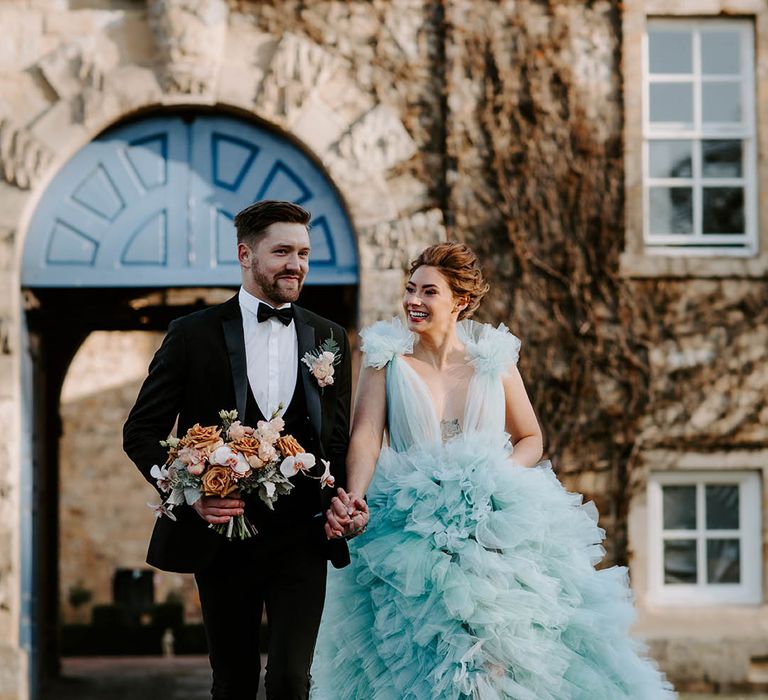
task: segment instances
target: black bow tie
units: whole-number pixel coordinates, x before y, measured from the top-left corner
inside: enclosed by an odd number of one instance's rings
[[[258,322],[263,322],[268,320],[269,318],[274,317],[286,326],[290,324],[293,319],[293,308],[292,306],[276,309],[264,303],[259,303],[257,314]]]

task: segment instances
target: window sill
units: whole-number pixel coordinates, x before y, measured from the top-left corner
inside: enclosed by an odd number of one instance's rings
[[[744,639],[765,639],[765,625],[768,620],[768,606],[725,605],[717,606],[661,606],[648,602],[637,605],[637,617],[633,627],[633,633],[643,639],[705,638],[722,639],[723,629],[735,630],[734,636]]]
[[[648,592],[647,604],[658,609],[671,608],[697,608],[701,607],[714,608],[729,608],[759,607],[764,605],[762,591],[758,589],[752,591],[748,585],[735,586],[733,591],[713,590],[708,590],[692,586],[681,586],[684,590],[667,591],[669,590],[653,591]]]
[[[752,255],[746,250],[743,255],[719,256],[691,255],[684,252],[663,249],[656,253],[652,251],[642,254],[622,253],[620,260],[620,274],[626,278],[763,278],[768,276],[768,254]]]

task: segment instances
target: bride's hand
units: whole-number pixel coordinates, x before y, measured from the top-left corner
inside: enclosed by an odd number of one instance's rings
[[[332,499],[331,507],[326,513],[326,534],[329,539],[350,538],[359,534],[366,528],[368,521],[368,510],[367,503],[361,498],[352,493],[347,493],[340,487],[337,491],[337,496]]]

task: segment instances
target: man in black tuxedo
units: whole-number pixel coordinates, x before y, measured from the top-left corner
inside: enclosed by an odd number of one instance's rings
[[[317,456],[317,476],[323,469],[321,459],[329,460],[338,487],[344,486],[349,430],[351,370],[349,342],[343,327],[295,305],[307,273],[310,248],[308,230],[310,213],[290,202],[262,201],[243,209],[235,219],[243,284],[238,294],[225,303],[172,321],[124,427],[124,450],[152,485],[151,466],[164,463],[167,451],[158,444],[168,436],[177,418],[179,436],[194,424],[219,425],[219,410],[236,408],[243,423],[254,427],[280,406],[286,433],[293,435],[307,452]],[[299,474],[292,479],[294,490],[278,499],[272,512],[257,497],[201,498],[193,507],[182,505],[173,510],[178,519],[158,518],[149,546],[147,562],[161,570],[194,573],[199,590],[213,673],[213,700],[255,700],[260,669],[259,634],[263,605],[269,620],[267,695],[271,700],[307,699],[309,690],[309,672],[325,594],[327,558],[338,568],[350,562],[346,542],[337,535],[352,534],[363,526],[365,517],[343,520],[345,531],[330,530],[325,515],[330,509],[343,514],[350,500],[344,491],[320,487],[320,481]],[[338,344],[340,357],[333,383],[321,389],[301,358],[332,336]],[[244,512],[260,533],[251,539],[230,541],[208,528],[208,523],[223,523]]]

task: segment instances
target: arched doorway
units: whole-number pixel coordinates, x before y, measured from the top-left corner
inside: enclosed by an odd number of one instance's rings
[[[53,179],[34,213],[25,245],[22,273],[22,286],[34,288],[111,287],[158,287],[237,286],[239,281],[232,222],[235,212],[259,199],[285,199],[300,204],[312,212],[312,266],[307,285],[353,285],[357,283],[357,258],[353,232],[341,200],[325,174],[309,156],[283,136],[232,116],[182,115],[148,117],[110,130],[76,154]]]
[[[58,673],[60,650],[60,592],[59,588],[61,389],[74,355],[94,331],[164,331],[172,318],[229,297],[239,284],[240,274],[235,255],[233,215],[250,202],[265,198],[286,199],[303,205],[313,214],[311,271],[300,303],[353,329],[356,320],[357,254],[353,229],[337,191],[317,163],[290,139],[263,126],[235,117],[200,111],[146,115],[108,130],[67,162],[48,185],[31,219],[23,255],[22,282],[25,292],[32,364],[34,449],[32,474],[31,571],[24,597],[31,623],[33,659],[37,678],[44,680]]]

